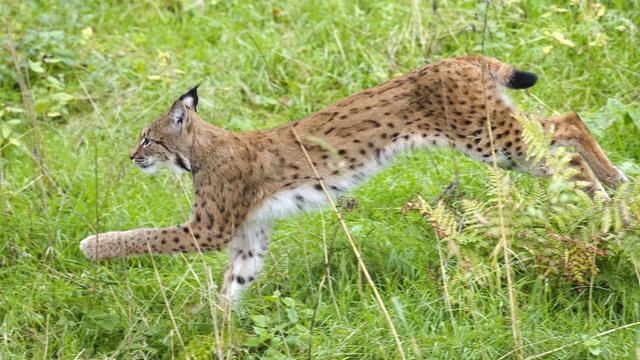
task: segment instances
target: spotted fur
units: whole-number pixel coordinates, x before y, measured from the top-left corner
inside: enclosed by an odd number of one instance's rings
[[[546,176],[550,171],[541,163],[532,163],[525,158],[526,145],[522,137],[522,126],[512,115],[517,111],[506,98],[504,88],[527,88],[535,83],[536,75],[519,71],[495,59],[476,56],[467,56],[433,63],[390,81],[346,98],[302,120],[272,129],[237,133],[215,127],[203,121],[197,114],[197,88],[192,89],[175,101],[170,110],[145,128],[131,158],[142,170],[150,172],[164,165],[175,169],[192,172],[195,195],[191,221],[177,227],[111,232],[90,236],[81,242],[81,249],[89,258],[98,259],[146,253],[149,249],[155,253],[219,250],[229,244],[230,265],[225,276],[225,292],[234,299],[246,285],[256,279],[262,267],[272,221],[292,213],[313,209],[325,203],[325,196],[294,135],[295,129],[332,197],[343,194],[390,163],[396,154],[407,148],[444,146],[453,147],[478,161],[491,162],[493,145],[499,166]],[[592,191],[603,191],[602,182],[613,187],[627,178],[612,165],[576,113],[541,119],[546,130],[555,129],[555,146],[572,146],[576,151],[570,164],[580,170],[575,179],[591,182]]]

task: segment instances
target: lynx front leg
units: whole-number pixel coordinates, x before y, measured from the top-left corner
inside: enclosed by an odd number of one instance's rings
[[[139,229],[127,231],[116,231],[92,235],[81,241],[80,248],[87,257],[95,260],[125,256],[144,254],[149,252],[156,253],[188,252],[197,250],[196,243],[202,251],[221,249],[231,238],[231,232],[224,232],[214,233],[205,231],[195,223],[171,228],[149,229]]]
[[[128,231],[116,231],[92,235],[81,241],[80,248],[87,257],[95,260],[148,253],[150,248],[152,252],[165,252],[172,251],[171,237],[175,236],[180,244],[186,249],[181,236],[177,236],[175,229],[137,229]],[[149,248],[146,246],[148,242]]]
[[[246,286],[257,278],[263,266],[265,253],[268,247],[270,224],[264,224],[253,222],[242,225],[237,232],[229,247],[229,264],[224,277],[223,294],[232,302],[238,301],[242,291]]]

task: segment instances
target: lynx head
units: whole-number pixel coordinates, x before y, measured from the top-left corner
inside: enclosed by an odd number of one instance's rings
[[[192,145],[194,130],[194,121],[198,118],[196,111],[198,103],[197,85],[175,101],[168,112],[158,117],[142,130],[138,144],[130,156],[131,160],[145,173],[153,173],[164,165],[178,172],[191,171],[191,163]]]

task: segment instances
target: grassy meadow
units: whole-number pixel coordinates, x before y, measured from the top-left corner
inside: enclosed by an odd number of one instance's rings
[[[0,359],[301,359],[449,359],[546,358],[569,359],[640,359],[640,189],[635,180],[640,174],[640,4],[635,0],[588,1],[496,0],[487,5],[476,0],[170,1],[10,1],[0,3],[2,18],[0,76]],[[141,129],[191,86],[201,82],[199,113],[203,119],[223,128],[239,131],[271,127],[304,117],[339,99],[433,61],[459,55],[485,53],[540,75],[538,84],[527,92],[509,92],[517,106],[540,115],[577,111],[613,161],[631,177],[631,186],[615,193],[613,202],[591,201],[560,174],[551,179],[535,179],[523,174],[496,171],[449,151],[412,151],[352,193],[342,208],[348,228],[395,327],[391,331],[345,235],[331,209],[278,221],[262,276],[250,286],[238,308],[229,314],[216,296],[226,262],[226,253],[139,257],[92,263],[81,254],[78,243],[92,232],[175,225],[188,219],[192,197],[190,175],[177,176],[166,171],[150,177],[135,169],[128,157]],[[425,217],[403,208],[418,192],[430,206]],[[566,157],[544,153],[563,170]],[[628,209],[630,221],[623,223],[620,203]],[[401,341],[401,352],[394,341],[393,330]],[[544,152],[543,138],[532,136]],[[455,178],[455,191],[444,193]],[[209,287],[207,270],[215,284]]]

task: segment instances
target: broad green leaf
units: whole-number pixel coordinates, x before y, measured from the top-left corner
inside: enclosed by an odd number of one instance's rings
[[[41,97],[36,100],[36,101],[34,105],[36,112],[41,113],[45,112],[49,107],[50,105],[50,101],[48,97]]]
[[[56,99],[62,102],[68,102],[74,99],[75,98],[71,95],[67,93],[63,92],[59,92],[54,95]]]
[[[16,107],[8,106],[4,108],[6,109],[5,110],[9,112],[18,113],[24,113],[24,110],[22,108]]]
[[[32,71],[36,73],[42,73],[46,70],[42,67],[41,61],[33,62],[29,60],[28,62],[29,68]]]
[[[282,299],[283,303],[289,307],[295,307],[296,302],[295,301],[293,298],[289,297],[285,297],[283,298]]]
[[[0,133],[2,136],[2,138],[7,139],[11,133],[11,128],[10,130],[9,126],[3,125],[1,126],[0,127]]]
[[[63,59],[50,57],[46,57],[42,60],[46,63],[49,63],[53,64],[58,63],[63,61],[61,60]]]
[[[250,317],[256,326],[260,327],[265,328],[269,326],[270,321],[269,317],[268,317],[264,315],[251,315]]]
[[[56,78],[52,76],[48,76],[47,79],[48,82],[54,87],[59,90],[61,90],[64,88],[64,84],[59,80]]]

